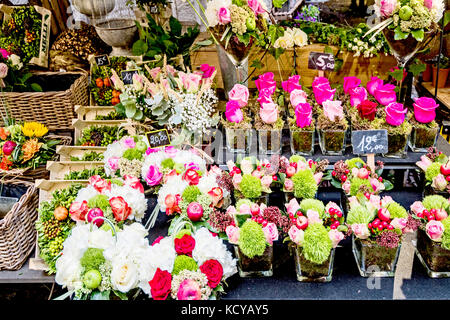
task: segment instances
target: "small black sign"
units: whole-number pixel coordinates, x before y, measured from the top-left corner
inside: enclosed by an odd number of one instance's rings
[[[125,85],[128,85],[133,84],[133,76],[134,74],[138,74],[138,70],[124,70],[126,71],[122,71],[121,74],[122,80]]]
[[[97,66],[101,67],[102,66],[109,66],[110,64],[109,56],[107,55],[98,55],[100,56],[95,56],[94,58],[97,65]]]
[[[335,67],[334,55],[328,53],[312,52],[311,52],[309,56],[308,63],[308,68],[311,69],[319,70],[324,71],[334,71]]]
[[[170,145],[170,138],[167,129],[162,129],[160,130],[153,131],[151,132],[147,132],[146,134],[150,147],[153,148],[162,147]]]
[[[353,148],[353,153],[358,155],[373,154],[388,153],[388,137],[387,130],[365,130],[357,131],[353,130],[351,139]]]

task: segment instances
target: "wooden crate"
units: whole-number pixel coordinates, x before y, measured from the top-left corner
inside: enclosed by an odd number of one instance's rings
[[[72,119],[72,125],[75,129],[74,138],[76,144],[80,138],[82,134],[83,129],[93,126],[114,126],[118,127],[121,126],[128,131],[128,135],[135,135],[136,131],[131,121],[125,120],[90,120]]]
[[[109,114],[111,112],[116,110],[113,106],[82,106],[78,105],[76,106],[75,107],[75,111],[77,115],[77,118],[83,120],[95,120],[97,116],[105,116]]]
[[[60,157],[60,161],[71,161],[71,157],[82,157],[85,153],[92,152],[102,153],[102,155],[105,150],[106,152],[106,147],[90,146],[57,146],[56,148],[56,152]]]
[[[80,171],[86,169],[92,169],[105,166],[103,161],[62,161],[58,162],[54,161],[48,161],[47,164],[47,170],[50,171],[50,180],[64,180],[64,176],[69,173],[75,171]]]

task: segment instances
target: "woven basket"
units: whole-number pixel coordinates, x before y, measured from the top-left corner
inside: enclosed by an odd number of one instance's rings
[[[37,72],[33,75],[46,78],[49,77],[56,77],[61,78],[60,83],[66,83],[69,81],[73,81],[69,89],[62,91],[24,92],[5,92],[0,98],[0,106],[7,107],[11,118],[24,121],[35,121],[43,123],[51,130],[66,130],[71,129],[72,119],[76,117],[74,110],[74,105],[87,105],[89,99],[88,90],[88,74],[85,72]]]
[[[38,216],[37,210],[39,201],[38,192],[33,183],[21,181],[8,181],[4,184],[25,186],[29,189],[12,208],[0,222],[0,270],[16,270],[20,269],[35,247],[36,235],[35,223]]]
[[[30,168],[26,168],[14,169],[6,171],[4,170],[0,170],[0,178],[2,182],[9,181],[25,181],[33,183],[37,179],[49,179],[50,173],[46,168],[45,164],[34,169]],[[67,136],[51,135],[45,136],[50,140],[61,140],[61,143],[58,145],[70,145],[72,141],[71,137]],[[59,154],[55,153],[55,154],[52,160],[57,161],[59,158]]]

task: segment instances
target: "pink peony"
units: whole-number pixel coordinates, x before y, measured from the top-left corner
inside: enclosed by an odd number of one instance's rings
[[[294,75],[290,77],[286,81],[282,81],[282,86],[283,90],[289,93],[290,93],[295,90],[301,90],[302,88],[303,87],[299,84],[300,76],[301,75]]]
[[[404,122],[406,113],[408,112],[407,108],[404,108],[403,104],[395,102],[392,102],[385,107],[386,117],[386,122],[391,125],[394,126],[399,126]]]
[[[150,186],[154,186],[158,185],[161,181],[163,176],[164,175],[160,172],[158,167],[150,164],[149,169],[145,177],[144,178],[148,185]]]
[[[419,213],[423,212],[425,209],[425,208],[422,203],[422,202],[419,201],[415,201],[410,207],[411,211],[416,215]]]
[[[217,10],[217,15],[219,23],[220,24],[225,25],[223,24],[227,24],[231,22],[231,13],[229,9],[225,7],[222,7]]]
[[[366,239],[370,236],[370,232],[366,224],[353,224],[352,223],[351,228],[355,236],[360,239]]]
[[[383,86],[378,87],[375,91],[374,97],[381,105],[386,106],[392,102],[396,102],[397,98],[396,93],[394,90],[395,89],[395,85],[388,84],[384,84]]]
[[[351,89],[350,92],[350,100],[351,106],[356,107],[359,105],[368,98],[368,94],[367,90],[363,87],[356,87],[358,88]]]
[[[307,103],[307,94],[302,90],[296,89],[290,92],[290,101],[292,105],[294,108],[297,107],[298,104],[303,103]]]
[[[383,80],[377,77],[371,77],[371,79],[372,80],[368,81],[366,86],[369,93],[373,96],[375,96],[375,91],[383,86]]]
[[[294,225],[292,225],[289,230],[288,233],[289,236],[292,242],[293,242],[297,245],[302,245],[304,237],[304,231],[298,228]]]
[[[428,236],[429,236],[431,240],[439,242],[442,241],[442,235],[444,231],[444,227],[441,221],[431,220],[426,225],[426,232]]]
[[[328,233],[329,237],[332,242],[332,243],[333,248],[336,248],[340,241],[344,239],[344,234],[341,232],[335,229],[331,229]]]
[[[177,299],[180,300],[201,300],[201,289],[198,283],[195,281],[191,279],[186,279],[181,282],[177,294]]]
[[[331,121],[339,121],[339,120],[344,118],[344,114],[343,109],[342,102],[337,100],[333,101],[328,100],[323,102],[323,107],[324,115]]]
[[[357,88],[361,84],[361,80],[359,78],[352,76],[350,77],[344,77],[343,89],[345,94],[350,94],[350,91],[353,89]]]
[[[414,113],[415,119],[419,122],[423,123],[427,123],[431,122],[435,119],[436,115],[435,109],[440,105],[438,104],[437,104],[433,98],[423,97],[415,99],[413,106],[414,106]]]
[[[244,118],[242,110],[241,110],[238,102],[233,100],[227,101],[225,115],[226,119],[230,122],[236,123],[240,123],[243,119]]]
[[[228,241],[232,244],[237,244],[239,240],[239,234],[240,236],[239,228],[235,227],[237,226],[230,225],[228,226],[227,226],[225,231],[228,238]]]
[[[247,87],[241,84],[235,84],[228,94],[230,100],[234,100],[234,101],[238,102],[239,106],[243,107],[247,105],[249,96],[249,92]]]
[[[299,128],[304,128],[310,126],[312,121],[312,108],[310,104],[308,103],[300,103],[296,105],[295,109],[296,123]]]
[[[262,105],[261,103],[260,113],[260,117],[263,122],[268,124],[272,124],[276,122],[278,118],[278,111],[279,113],[278,106],[274,103],[263,103]]]

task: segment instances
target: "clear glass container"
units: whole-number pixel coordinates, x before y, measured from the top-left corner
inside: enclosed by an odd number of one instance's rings
[[[226,146],[228,151],[236,153],[249,153],[251,148],[252,142],[252,129],[241,129],[229,128],[225,127],[226,142]]]
[[[419,229],[417,233],[417,238],[416,253],[420,261],[426,270],[429,277],[434,278],[445,278],[450,277],[450,250],[444,249],[441,245],[441,243],[431,240],[423,229]]]
[[[361,276],[366,277],[394,277],[399,255],[401,244],[395,248],[389,248],[363,240],[358,239],[352,236],[352,250]]]
[[[394,158],[406,158],[408,145],[409,135],[405,134],[388,134],[388,153],[382,155],[385,157]]]
[[[413,127],[410,137],[409,142],[410,149],[414,152],[427,152],[427,149],[434,146],[437,138],[439,127],[431,128],[419,128]]]
[[[235,253],[238,260],[238,269],[240,277],[269,277],[273,275],[273,246],[267,246],[264,252],[261,256],[257,256],[250,258],[244,255],[240,250],[239,246],[235,245]]]
[[[314,142],[315,130],[303,130],[299,129],[297,130],[290,128],[290,139],[291,153],[299,155],[314,155]]]
[[[318,130],[319,140],[319,144],[323,155],[343,155],[345,151],[346,145],[346,130]]]
[[[333,265],[334,263],[335,249],[333,248],[330,253],[329,257],[326,261],[321,264],[317,264],[310,261],[306,259],[302,253],[302,247],[298,246],[295,249],[295,263],[297,278],[298,281],[303,282],[330,282],[332,279]]]
[[[282,129],[277,130],[257,130],[258,136],[259,154],[280,154],[282,150]]]

